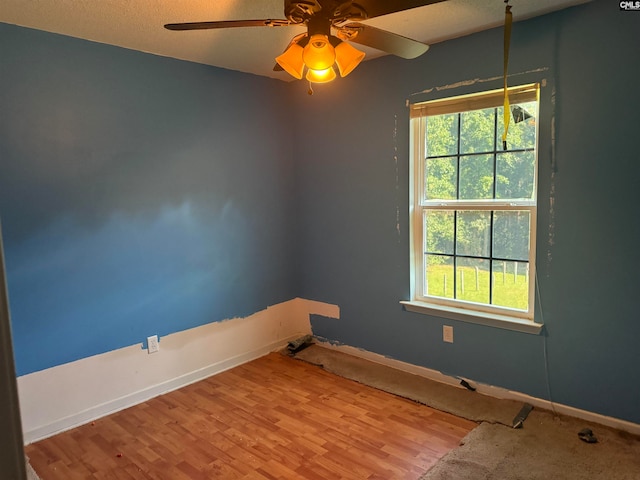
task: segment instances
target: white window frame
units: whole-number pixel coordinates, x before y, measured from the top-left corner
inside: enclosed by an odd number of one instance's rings
[[[401,302],[407,310],[441,317],[499,327],[529,333],[539,333],[542,326],[534,322],[536,233],[538,169],[539,122],[536,122],[536,139],[533,199],[513,200],[444,200],[430,201],[423,198],[425,174],[424,170],[426,147],[426,118],[429,116],[469,111],[502,106],[504,98],[504,90],[500,89],[412,104],[410,108],[411,136],[410,141],[410,227],[411,249],[410,257],[411,283],[411,300]],[[425,274],[423,232],[423,212],[431,210],[459,210],[528,211],[530,220],[528,311],[504,307],[475,303],[462,300],[423,295]],[[509,97],[511,104],[536,101],[539,109],[540,101],[540,85],[536,83],[509,88]],[[539,112],[535,111],[535,116],[539,119]]]

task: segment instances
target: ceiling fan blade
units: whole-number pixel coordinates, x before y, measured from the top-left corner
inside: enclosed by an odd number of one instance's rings
[[[391,2],[387,0],[356,0],[356,3],[363,8],[367,13],[367,18],[371,18],[410,9],[437,3],[439,3],[446,0],[400,0]]]
[[[242,27],[260,27],[264,26],[273,27],[286,26],[293,25],[293,23],[287,20],[271,19],[264,19],[260,20],[241,20],[219,21],[196,22],[178,23],[165,24],[164,27],[169,30],[176,31],[194,30],[215,29]]]
[[[355,22],[343,26],[346,30],[357,29],[357,34],[353,36],[349,36],[349,41],[380,50],[407,59],[413,59],[423,54],[429,49],[429,45],[390,32],[359,23]]]

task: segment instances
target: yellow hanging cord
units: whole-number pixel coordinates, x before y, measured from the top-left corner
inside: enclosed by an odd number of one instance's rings
[[[503,150],[507,150],[507,136],[511,115],[508,94],[508,83],[507,85],[508,70],[509,52],[511,32],[512,20],[511,6],[506,4],[505,15],[504,38],[504,74],[503,72],[504,82],[504,131],[502,136]]]

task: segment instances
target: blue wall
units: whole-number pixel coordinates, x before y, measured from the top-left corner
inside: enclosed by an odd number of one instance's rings
[[[341,305],[340,320],[312,317],[316,335],[426,367],[546,398],[549,392],[544,357],[546,342],[550,391],[554,401],[640,423],[640,347],[640,323],[634,299],[638,289],[640,176],[636,143],[639,109],[638,14],[620,12],[614,2],[597,1],[514,25],[510,72],[541,71],[513,79],[547,78],[542,101],[538,235],[539,321],[545,320],[545,336],[535,336],[405,312],[398,303],[409,296],[408,227],[408,111],[405,102],[434,87],[502,74],[502,30],[498,29],[435,45],[421,58],[411,61],[386,57],[363,63],[348,78],[317,88],[314,96],[307,96],[304,82],[285,83],[0,24],[0,214],[3,224],[17,368],[20,375],[142,341],[150,334],[164,335],[228,317],[248,315],[267,306],[297,296]],[[455,326],[455,344],[442,343],[442,324]],[[555,117],[555,150],[552,158],[551,119]],[[472,87],[450,89],[440,95],[462,93]]]
[[[296,84],[296,112],[314,111],[300,116],[304,149],[296,165],[301,193],[298,197],[299,216],[304,220],[298,231],[303,269],[298,270],[303,297],[341,305],[341,320],[313,317],[313,332],[330,340],[362,348],[415,364],[548,399],[544,352],[546,338],[551,398],[556,402],[640,423],[640,316],[637,305],[640,226],[636,210],[640,202],[640,163],[637,151],[640,66],[637,47],[640,43],[640,20],[637,15],[619,11],[616,2],[598,1],[513,25],[510,73],[544,70],[513,78],[511,85],[538,77],[548,79],[542,97],[538,231],[538,273],[540,300],[536,314],[546,325],[543,337],[405,312],[397,302],[409,298],[408,157],[409,121],[405,100],[421,97],[416,92],[469,80],[499,77],[502,71],[502,28],[435,45],[421,58],[407,62],[390,56],[364,63],[345,80],[317,88],[313,98],[304,94],[305,85]],[[472,88],[500,87],[500,80],[438,92],[438,96],[464,93]],[[442,324],[454,325],[455,344],[442,343]],[[551,154],[551,117],[555,115],[555,159]],[[555,87],[555,109],[550,100]]]
[[[144,341],[151,334],[164,335],[222,319],[248,315],[294,297],[293,264],[289,259],[292,241],[290,215],[294,189],[289,117],[281,106],[287,99],[287,84],[278,81],[150,55],[56,35],[0,24],[0,211],[3,227],[17,371],[20,375]]]

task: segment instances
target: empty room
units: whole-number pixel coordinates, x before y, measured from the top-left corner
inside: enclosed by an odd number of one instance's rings
[[[1,0],[0,15],[0,336],[3,451],[0,455],[0,479],[407,479],[640,479],[640,316],[635,298],[640,290],[640,157],[637,142],[640,131],[640,2],[605,0],[326,0],[112,1]]]

